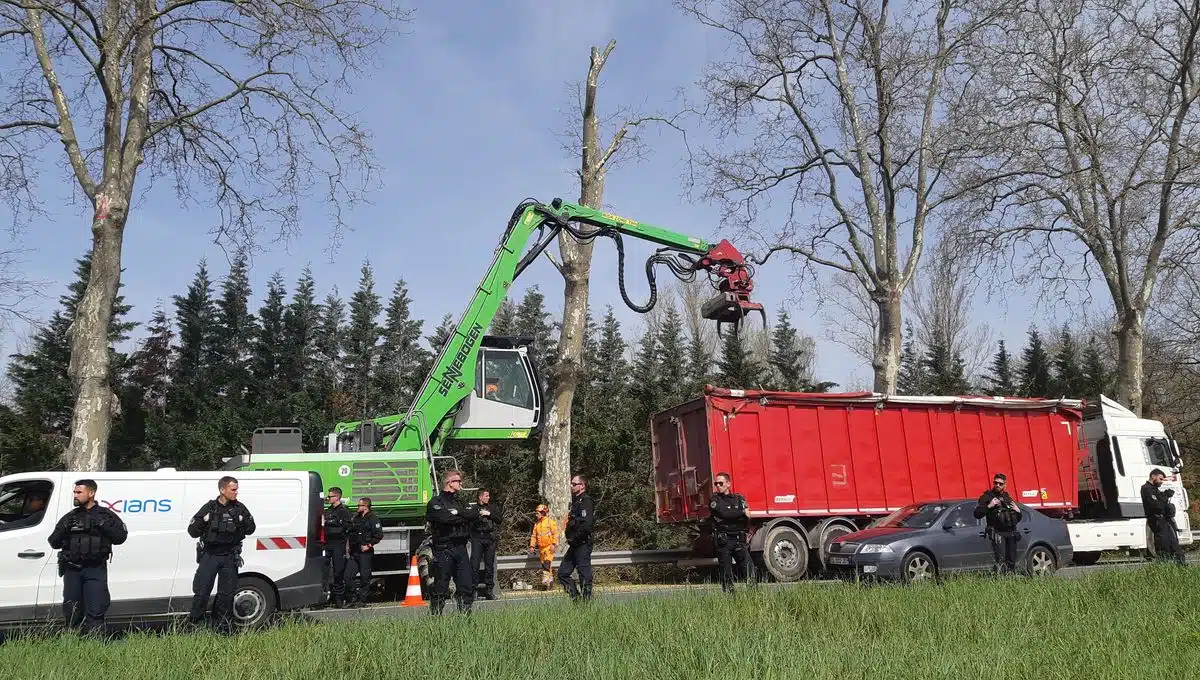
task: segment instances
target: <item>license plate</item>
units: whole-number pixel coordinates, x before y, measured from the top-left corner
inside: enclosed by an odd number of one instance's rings
[[[830,557],[830,563],[838,565],[849,565],[849,558],[843,557]]]

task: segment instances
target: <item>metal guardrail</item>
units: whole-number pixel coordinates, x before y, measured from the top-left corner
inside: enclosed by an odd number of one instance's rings
[[[690,565],[716,563],[715,558],[688,559],[693,551],[686,549],[654,550],[617,551],[592,552],[592,567],[611,566],[627,566],[674,563]],[[541,569],[541,564],[534,555],[513,555],[511,556],[497,556],[496,567],[497,571],[507,571],[525,569]],[[562,554],[556,554],[552,564],[556,568],[560,566],[562,559]]]

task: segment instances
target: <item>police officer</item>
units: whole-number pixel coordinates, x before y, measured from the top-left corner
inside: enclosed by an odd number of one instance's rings
[[[331,584],[330,588],[331,602],[334,607],[341,608],[345,606],[345,580],[348,550],[347,538],[352,518],[352,514],[342,501],[342,490],[336,486],[330,488],[328,493],[329,505],[323,515],[324,543],[326,557],[331,568]]]
[[[999,472],[994,475],[993,487],[980,496],[973,514],[976,519],[986,518],[986,537],[991,541],[994,558],[998,571],[1011,572],[1016,570],[1016,557],[1019,535],[1016,530],[1023,514],[1006,490],[1006,476]]]
[[[477,510],[482,511],[486,510],[489,514],[482,514],[471,523],[470,546],[471,571],[479,586],[483,588],[482,596],[489,600],[499,599],[495,593],[495,562],[497,543],[502,517],[501,509],[490,503],[490,491],[485,488],[479,490],[477,496],[478,501]],[[482,567],[484,574],[480,583],[478,575]]]
[[[215,627],[224,633],[232,630],[232,615],[233,595],[242,561],[242,541],[256,530],[255,520],[245,505],[238,501],[238,480],[231,476],[223,476],[218,482],[219,497],[205,503],[190,520],[187,529],[190,536],[199,539],[197,546],[197,567],[193,580],[193,599],[188,621],[195,626],[205,618],[209,597],[215,581],[217,589],[213,610]]]
[[[565,532],[568,548],[560,564],[558,578],[573,601],[588,600],[592,598],[592,578],[591,555],[593,543],[592,534],[595,518],[593,501],[586,491],[586,479],[581,474],[576,474],[570,480],[572,496]],[[572,574],[577,568],[579,572],[579,586],[572,578]]]
[[[1175,508],[1169,499],[1175,494],[1173,489],[1161,490],[1161,486],[1165,480],[1165,473],[1158,467],[1151,471],[1148,481],[1141,487],[1142,503],[1148,526],[1154,535],[1155,547],[1159,556],[1173,557],[1177,564],[1186,565],[1186,559],[1179,545],[1176,525],[1173,517]]]
[[[732,593],[734,580],[733,563],[736,559],[739,580],[747,580],[750,574],[749,569],[748,531],[749,527],[748,504],[743,495],[732,492],[731,478],[728,473],[723,472],[716,475],[713,483],[714,489],[709,506],[713,540],[719,562],[722,588],[725,592]]]
[[[426,519],[430,526],[433,552],[433,564],[434,580],[431,590],[430,603],[430,615],[441,615],[449,593],[449,581],[453,577],[456,591],[455,595],[459,611],[470,614],[474,599],[474,583],[467,547],[472,522],[480,517],[491,516],[488,508],[470,507],[459,495],[463,476],[459,470],[450,470],[442,474],[443,491],[431,499],[426,508]]]
[[[371,508],[371,498],[362,496],[357,502],[357,512],[351,517],[348,535],[348,553],[351,563],[349,568],[356,576],[351,606],[363,608],[369,595],[374,548],[383,538],[382,524]]]
[[[63,579],[63,615],[67,628],[78,628],[85,634],[103,631],[105,617],[110,604],[110,598],[107,580],[107,562],[111,559],[113,546],[123,544],[128,536],[127,527],[115,512],[96,503],[97,483],[91,479],[82,479],[75,482],[73,493],[74,507],[59,520],[48,539],[51,548],[59,551],[59,573]]]

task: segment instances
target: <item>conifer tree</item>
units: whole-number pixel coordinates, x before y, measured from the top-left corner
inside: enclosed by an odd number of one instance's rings
[[[781,314],[772,335],[772,347],[770,355],[770,367],[774,374],[774,388],[786,391],[805,391],[811,387],[807,370],[808,358],[801,341],[799,331],[791,325],[788,312],[784,310]]]
[[[415,373],[420,361],[420,343],[423,321],[409,317],[411,302],[405,281],[401,279],[396,282],[388,306],[382,332],[383,336],[379,364],[374,374],[381,413],[392,413],[408,408],[423,377]]]
[[[382,303],[379,296],[375,291],[373,271],[369,261],[364,261],[360,271],[359,287],[350,300],[350,324],[345,337],[344,379],[345,391],[350,398],[356,418],[367,418],[376,416],[376,397],[371,378],[378,358],[378,345],[381,333],[378,318],[382,311]]]
[[[910,322],[906,322],[905,327],[897,386],[899,394],[917,396],[929,394],[929,377],[926,370],[926,363],[923,359],[924,352],[918,345],[913,327]]]
[[[1002,338],[999,342],[999,348],[992,361],[989,375],[985,378],[988,385],[986,392],[989,396],[1017,396],[1018,390],[1013,379],[1011,363],[1012,358],[1006,347],[1005,342]]]
[[[717,366],[722,382],[721,386],[732,389],[760,389],[764,378],[766,374],[765,367],[757,362],[746,347],[739,332],[735,330],[731,330],[723,337],[722,354]]]
[[[1061,331],[1059,344],[1055,353],[1053,389],[1057,396],[1061,396],[1069,398],[1078,398],[1086,388],[1082,369],[1079,364],[1078,348],[1068,328],[1064,326]]]
[[[1051,389],[1050,358],[1044,346],[1039,333],[1035,327],[1028,331],[1028,342],[1022,353],[1022,359],[1019,371],[1019,387],[1020,395],[1026,397],[1048,397]]]

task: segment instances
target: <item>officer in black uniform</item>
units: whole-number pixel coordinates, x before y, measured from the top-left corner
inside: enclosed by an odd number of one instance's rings
[[[1017,526],[1021,519],[1022,513],[1006,490],[1006,476],[1002,473],[995,473],[993,483],[993,487],[980,496],[973,514],[976,519],[987,517],[985,535],[990,540],[998,572],[1013,572],[1016,568],[1017,545],[1019,540]]]
[[[1165,473],[1158,467],[1151,471],[1148,481],[1141,488],[1142,504],[1149,528],[1153,532],[1156,551],[1159,557],[1172,557],[1178,565],[1186,565],[1186,558],[1179,545],[1176,524],[1174,520],[1174,506],[1169,499],[1175,494],[1173,489],[1160,490],[1161,486],[1165,480]]]
[[[96,503],[95,498],[97,483],[91,479],[82,479],[75,482],[73,493],[74,508],[59,520],[48,539],[51,548],[59,551],[59,573],[63,579],[63,614],[67,628],[78,628],[84,633],[103,632],[105,616],[111,603],[107,581],[107,562],[111,559],[113,546],[123,544],[128,536],[127,527],[115,512]]]
[[[374,548],[383,538],[382,523],[371,509],[371,498],[363,497],[358,500],[356,513],[351,517],[350,528],[348,534],[348,552],[351,563],[350,568],[351,572],[356,574],[355,584],[351,606],[364,607],[369,594]]]
[[[334,607],[341,608],[345,606],[345,580],[348,550],[347,538],[352,518],[352,514],[342,501],[342,490],[336,486],[330,488],[328,493],[329,505],[323,515],[324,543],[326,557],[331,569],[331,583],[330,588],[331,602]]]
[[[594,502],[586,492],[586,480],[581,474],[576,474],[570,480],[572,495],[565,532],[568,548],[560,564],[558,578],[573,601],[590,600],[592,596],[592,577],[591,556],[593,544],[592,533],[595,520]],[[572,574],[577,568],[579,572],[579,586],[572,578]]]
[[[459,470],[450,470],[442,474],[443,491],[431,499],[426,508],[426,520],[430,526],[433,552],[433,565],[434,579],[430,596],[430,615],[441,615],[449,593],[449,583],[452,577],[455,584],[455,596],[459,611],[470,615],[474,599],[474,583],[467,547],[472,522],[480,517],[490,516],[490,509],[471,507],[459,497],[463,476]]]
[[[233,595],[242,561],[242,541],[256,530],[255,520],[245,505],[237,500],[239,483],[233,476],[224,476],[218,481],[219,497],[205,503],[190,520],[187,529],[190,536],[199,539],[197,546],[197,567],[193,581],[193,599],[188,621],[193,625],[201,623],[205,617],[210,593],[215,580],[217,589],[213,610],[215,629],[229,633],[232,629],[232,615]]]
[[[495,593],[495,561],[497,545],[502,517],[502,510],[494,504],[490,503],[490,492],[487,488],[477,491],[478,504],[475,508],[480,511],[486,510],[489,514],[482,514],[471,523],[470,547],[471,570],[477,586],[482,586],[482,596],[489,600],[499,599]],[[484,573],[482,580],[478,577],[481,567]]]
[[[750,557],[748,547],[748,531],[749,527],[748,504],[743,495],[732,492],[731,478],[729,474],[723,472],[716,475],[713,485],[714,491],[709,504],[713,541],[719,563],[722,587],[725,592],[732,593],[734,589],[734,575],[733,564],[736,559],[739,580],[747,580],[750,575]]]

